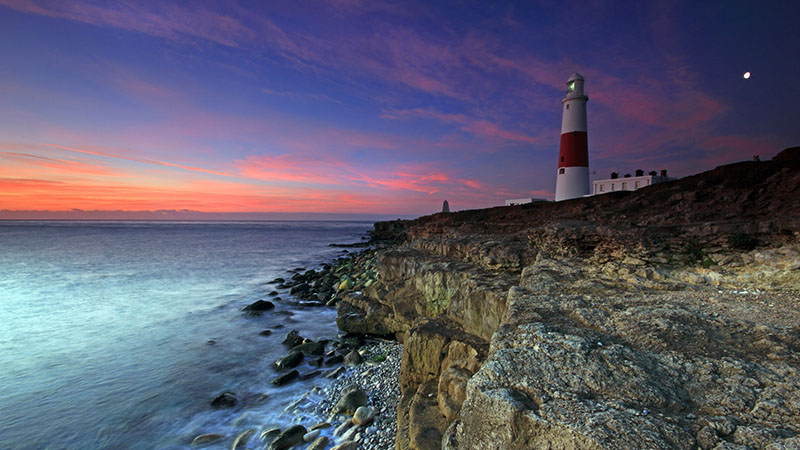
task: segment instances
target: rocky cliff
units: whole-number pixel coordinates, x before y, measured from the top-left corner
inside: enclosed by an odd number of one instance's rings
[[[706,173],[642,189],[568,201],[439,214],[410,221],[376,223],[373,239],[378,245],[376,270],[378,281],[342,299],[337,323],[344,331],[395,336],[404,343],[396,449],[660,448],[800,448],[800,189],[800,149],[794,147],[768,162],[746,162],[720,167]]]

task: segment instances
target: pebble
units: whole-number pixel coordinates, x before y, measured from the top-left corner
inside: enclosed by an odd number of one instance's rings
[[[341,436],[341,441],[353,441],[355,436],[358,432],[359,431],[359,427],[358,426],[354,426],[345,431]]]
[[[238,434],[234,440],[230,450],[236,450],[241,444],[241,447],[245,447],[247,442],[250,438],[256,431],[255,429],[248,429]]]
[[[205,444],[217,441],[223,438],[224,436],[219,434],[215,434],[206,434],[200,435],[194,438],[191,444],[194,445],[198,445]]]
[[[309,432],[303,436],[303,440],[306,442],[310,442],[317,438],[320,434],[321,430],[320,429],[316,429]]]
[[[372,421],[375,416],[375,411],[371,408],[362,406],[357,409],[354,414],[352,420],[355,425],[365,425]]]
[[[353,422],[349,421],[345,421],[334,430],[334,436],[339,436],[344,434],[346,430],[350,428]]]

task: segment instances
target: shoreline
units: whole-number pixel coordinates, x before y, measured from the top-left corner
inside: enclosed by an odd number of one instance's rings
[[[403,346],[399,342],[366,335],[347,333],[339,329],[337,335],[315,341],[304,338],[302,323],[280,329],[286,353],[275,362],[273,372],[265,375],[277,387],[315,378],[331,380],[321,384],[315,382],[307,392],[280,398],[284,409],[276,418],[293,424],[280,429],[269,424],[246,427],[248,412],[244,412],[232,423],[238,430],[235,435],[208,433],[196,435],[190,444],[191,448],[225,445],[235,450],[256,443],[266,449],[282,449],[296,446],[311,449],[357,448],[374,450],[394,447],[397,426],[397,405],[400,399],[399,376]],[[271,313],[275,304],[270,301],[306,310],[335,307],[344,295],[358,292],[374,283],[377,277],[374,265],[375,250],[366,243],[331,244],[332,247],[367,247],[356,251],[343,250],[333,261],[323,263],[320,269],[286,268],[286,278],[279,277],[265,284],[264,297],[243,308],[241,312],[255,317]],[[366,395],[359,406],[367,407],[373,417],[365,423],[352,426],[354,411],[336,411],[342,396],[356,388]],[[276,332],[265,330],[268,335]]]

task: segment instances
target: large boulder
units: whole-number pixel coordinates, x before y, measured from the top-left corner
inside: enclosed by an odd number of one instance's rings
[[[335,413],[341,413],[350,415],[354,414],[359,407],[367,405],[367,394],[361,389],[355,386],[350,386],[342,391],[340,398],[334,408]]]

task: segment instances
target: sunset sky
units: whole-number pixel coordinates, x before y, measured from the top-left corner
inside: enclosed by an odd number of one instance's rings
[[[506,198],[553,197],[565,80],[576,70],[587,79],[590,165],[594,178],[607,178],[609,173],[668,169],[673,176],[684,176],[757,155],[766,160],[785,147],[800,145],[800,26],[800,1],[585,1],[458,2],[354,0],[265,2],[0,0],[0,210],[191,210],[205,212],[262,212],[365,213],[412,216],[437,212],[446,198],[454,210],[501,205]]]

